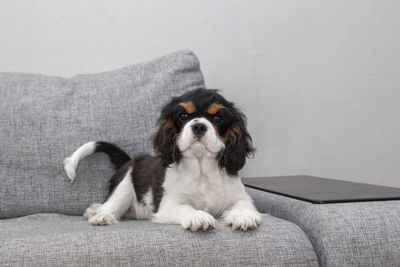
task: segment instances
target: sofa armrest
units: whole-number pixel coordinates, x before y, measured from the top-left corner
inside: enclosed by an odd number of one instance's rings
[[[316,252],[321,266],[400,266],[400,254],[398,249],[400,245],[400,201],[382,201],[356,202],[329,204],[315,204],[247,187],[247,191],[253,199],[256,207],[261,212],[265,212],[275,216],[295,223],[307,234]]]

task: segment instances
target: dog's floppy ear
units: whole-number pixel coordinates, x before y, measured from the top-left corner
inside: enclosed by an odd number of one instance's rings
[[[219,157],[219,163],[220,167],[225,168],[228,174],[236,176],[238,175],[238,171],[244,167],[246,161],[246,157],[253,156],[255,151],[255,150],[252,144],[252,139],[247,129],[247,124],[245,115],[240,111],[236,108],[234,106],[231,110],[234,116],[234,120],[231,126],[227,131],[225,135],[225,148],[220,152]]]
[[[174,103],[168,103],[162,110],[161,115],[158,121],[158,129],[154,135],[153,144],[156,153],[160,155],[166,165],[168,165],[174,162],[179,161],[180,157],[180,152],[178,146],[177,148],[175,137],[177,134],[175,125],[173,121],[170,117],[169,114]]]

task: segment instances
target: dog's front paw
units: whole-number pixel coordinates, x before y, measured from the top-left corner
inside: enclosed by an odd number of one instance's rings
[[[118,223],[118,221],[114,215],[112,214],[97,214],[95,215],[89,219],[89,223],[92,225],[97,226],[104,226]]]
[[[261,214],[256,211],[244,209],[239,209],[241,210],[232,210],[228,212],[224,215],[224,220],[226,225],[231,226],[235,230],[241,230],[246,231],[250,229],[254,229],[258,227],[257,226],[261,224],[262,219],[261,218]]]
[[[184,218],[181,224],[184,229],[189,229],[192,231],[196,231],[201,230],[205,231],[214,228],[216,228],[216,221],[214,217],[206,212],[199,210],[195,211]]]

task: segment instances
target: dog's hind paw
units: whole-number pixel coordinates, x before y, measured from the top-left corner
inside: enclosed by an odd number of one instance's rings
[[[118,223],[118,221],[114,215],[112,214],[97,214],[95,215],[89,219],[89,223],[92,225],[97,226],[104,226]]]
[[[93,204],[88,207],[83,215],[86,219],[89,219],[95,215],[97,210],[101,205],[100,203],[95,203]]]

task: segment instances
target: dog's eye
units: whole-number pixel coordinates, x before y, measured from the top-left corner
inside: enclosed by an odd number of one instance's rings
[[[190,116],[186,113],[181,113],[179,116],[182,121],[186,121],[189,117]]]
[[[223,120],[222,116],[218,115],[215,115],[214,118],[215,123],[219,124],[219,122],[220,124]]]

